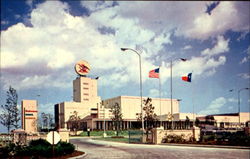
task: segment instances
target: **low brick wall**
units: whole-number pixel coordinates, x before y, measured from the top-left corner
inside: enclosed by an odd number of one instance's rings
[[[200,138],[200,129],[197,127],[194,128],[189,130],[164,130],[162,126],[161,128],[156,128],[152,130],[153,134],[153,142],[154,144],[158,144],[162,143],[162,140],[168,136],[166,135],[176,135],[180,136],[182,135],[184,139],[188,141],[189,139],[194,137],[197,142]]]

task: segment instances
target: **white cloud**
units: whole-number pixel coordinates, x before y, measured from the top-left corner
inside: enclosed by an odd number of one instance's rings
[[[250,79],[250,73],[241,73],[237,75],[243,79]]]
[[[1,53],[1,65],[3,72],[2,81],[6,86],[10,84],[14,86],[18,89],[33,88],[34,86],[39,87],[71,87],[71,82],[74,77],[73,64],[81,59],[88,60],[91,64],[92,69],[91,73],[100,75],[105,74],[104,79],[107,84],[118,87],[129,81],[135,82],[139,82],[138,78],[135,76],[135,72],[139,72],[138,62],[138,58],[136,54],[127,52],[123,53],[120,49],[122,43],[124,47],[134,46],[134,39],[138,44],[147,43],[155,36],[153,32],[137,26],[135,21],[118,17],[112,21],[111,19],[106,19],[112,22],[112,26],[117,27],[117,36],[108,34],[104,35],[99,32],[96,25],[95,18],[91,16],[87,18],[71,16],[68,12],[68,5],[58,1],[48,1],[39,5],[31,13],[31,22],[34,27],[27,27],[19,23],[8,28],[8,30],[2,32],[1,40],[2,44]],[[150,61],[146,60],[142,54],[143,72],[143,82],[146,79],[147,69],[153,67]],[[156,36],[157,42],[160,46],[161,43],[168,42],[169,35],[162,35]],[[126,22],[131,27],[122,27]],[[13,76],[14,71],[19,76]],[[128,36],[126,32],[132,33]],[[97,14],[97,20],[100,20],[98,16]]]
[[[247,56],[243,58],[240,62],[240,64],[242,64],[248,62],[250,59],[250,45],[244,52],[248,53],[247,54]]]
[[[1,25],[5,25],[9,24],[9,21],[3,20],[2,22],[1,20]]]
[[[229,51],[229,46],[228,48],[229,43],[229,39],[225,40],[223,36],[218,36],[217,38],[217,42],[215,46],[211,49],[208,48],[202,51],[201,54],[201,55],[206,56],[212,56],[227,52]]]
[[[148,96],[151,97],[159,98],[159,89],[150,89]]]
[[[159,98],[160,94],[159,96],[159,88],[157,89],[154,88],[150,89],[147,95],[148,97],[155,98]],[[163,90],[161,90],[161,97],[168,95],[167,94],[167,92]]]
[[[250,17],[249,12],[249,2],[222,2],[213,10],[211,15],[205,13],[208,2],[204,1],[196,2],[173,2],[167,1],[169,2],[119,2],[120,8],[119,12],[122,16],[136,19],[138,18],[139,23],[147,28],[160,32],[163,30],[169,31],[175,29],[175,34],[179,36],[184,36],[189,38],[200,39],[206,40],[210,37],[216,37],[224,33],[229,30],[238,31],[249,31],[249,21]],[[143,8],[143,10],[137,9],[139,8]],[[143,11],[147,9],[147,12]],[[186,12],[180,15],[184,11]]]
[[[239,100],[234,98],[230,98],[229,97],[228,102],[237,103],[238,101]]]
[[[137,75],[139,72],[138,56],[130,51],[122,52],[119,47],[141,48],[142,66],[142,81],[147,80],[148,71],[156,67],[151,57],[155,56],[163,49],[165,44],[172,45],[172,41],[173,29],[176,28],[175,35],[186,35],[185,31],[192,26],[192,19],[195,19],[199,14],[204,12],[206,2],[133,2],[129,3],[125,2],[116,2],[120,4],[111,8],[111,2],[107,2],[94,6],[94,12],[88,17],[83,17],[73,16],[69,14],[69,6],[65,3],[58,1],[46,1],[32,10],[30,20],[33,27],[28,27],[20,23],[16,24],[1,32],[1,67],[3,71],[2,81],[6,85],[13,83],[20,89],[30,88],[37,85],[49,87],[71,87],[71,82],[75,75],[73,70],[73,66],[75,62],[81,59],[87,60],[92,66],[91,74],[103,77],[102,83],[112,85],[112,87],[119,87],[130,82],[139,82]],[[213,48],[204,50],[206,56],[197,57],[193,57],[186,62],[174,62],[173,67],[174,72],[173,77],[180,76],[193,70],[195,76],[204,73],[211,75],[215,73],[217,67],[225,64],[226,60],[226,56],[210,57],[210,55],[217,55],[228,51],[228,44],[229,40],[221,36],[217,36],[217,42]],[[161,75],[164,83],[169,78],[170,74],[169,63],[163,63]],[[115,34],[103,34],[97,29],[104,26],[113,29]],[[185,15],[176,13],[183,11],[184,8],[186,12]],[[179,31],[181,27],[185,27],[183,32]],[[147,11],[138,10],[139,5],[142,9]],[[13,73],[20,75],[13,77]],[[158,17],[159,23],[154,20]],[[83,2],[87,8],[86,4],[91,2]],[[187,45],[185,49],[192,47]],[[230,5],[234,6],[234,2]]]
[[[26,3],[29,7],[32,7],[33,3],[33,0],[26,0],[25,4]]]
[[[192,49],[192,46],[191,45],[187,45],[182,48],[183,50],[187,50]]]
[[[213,11],[211,15],[209,15],[205,13],[197,14],[197,16],[192,22],[191,20],[192,25],[189,25],[192,27],[187,27],[183,32],[184,35],[191,38],[206,39],[210,37],[214,37],[224,33],[228,30],[239,31],[248,31],[249,29],[249,25],[247,21],[250,18],[249,13],[249,8],[248,10],[250,4],[248,2],[244,3],[240,2],[220,2],[220,3]]]
[[[226,99],[223,97],[219,97],[217,98],[210,103],[210,105],[206,108],[204,108],[206,109],[201,111],[197,114],[207,114],[205,115],[210,114],[216,114],[220,112],[220,108],[226,104]]]
[[[110,7],[112,7],[114,2],[112,1],[81,1],[81,4],[82,6],[87,8],[92,12],[96,11]]]

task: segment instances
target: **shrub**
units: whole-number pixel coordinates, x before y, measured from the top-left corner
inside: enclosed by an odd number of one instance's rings
[[[9,156],[14,155],[14,150],[15,144],[13,143],[11,143],[5,146],[6,147],[1,147],[0,150],[0,158],[5,158]]]
[[[181,143],[185,142],[184,135],[180,135],[170,134],[166,136],[167,137],[163,139],[163,142],[176,143]]]
[[[15,155],[16,156],[24,156],[30,153],[30,151],[31,151],[29,146],[16,145],[14,149]]]
[[[73,144],[65,142],[59,142],[56,146],[55,150],[56,148],[56,155],[59,154],[70,154],[74,152],[75,148],[75,146]]]
[[[35,140],[30,141],[29,146],[35,146],[39,145],[44,146],[50,146],[50,143],[46,140],[39,138],[41,139]]]
[[[11,156],[31,156],[31,158],[39,158],[40,156],[48,158],[53,156],[52,149],[52,145],[45,140],[44,139],[40,139],[38,140],[34,140],[29,143],[29,146],[11,144],[8,145],[0,148],[0,158],[7,158]],[[75,151],[75,147],[73,144],[65,142],[59,142],[58,144],[54,146],[54,156],[62,156],[64,155],[73,153]]]

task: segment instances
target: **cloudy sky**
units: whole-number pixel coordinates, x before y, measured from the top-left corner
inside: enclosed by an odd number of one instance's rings
[[[109,1],[105,2],[79,1],[39,1],[1,0],[1,79],[0,83],[1,97],[1,104],[5,103],[7,89],[10,85],[18,91],[19,99],[19,104],[22,99],[35,99],[39,101],[39,110],[53,113],[53,104],[72,100],[72,82],[77,76],[74,70],[74,64],[81,59],[88,61],[91,66],[90,77],[100,77],[98,81],[98,92],[102,99],[123,95],[139,96],[139,71],[138,56],[131,51],[123,52],[119,48],[124,47],[135,49],[141,54],[142,66],[143,96],[152,97],[158,97],[159,83],[158,79],[148,78],[148,72],[160,66],[162,89],[162,96],[170,99],[170,61],[173,60],[173,98],[181,99],[180,106],[181,112],[192,112],[193,104],[197,113],[202,114],[238,112],[237,100],[238,90],[249,86],[250,32],[250,2],[170,2],[154,2],[147,1],[131,2],[121,1],[115,2]],[[249,111],[249,90],[240,91],[241,110],[245,112]],[[186,75],[193,71],[192,82],[188,83],[181,80],[181,76]],[[186,58],[187,62],[182,62],[177,58]]]

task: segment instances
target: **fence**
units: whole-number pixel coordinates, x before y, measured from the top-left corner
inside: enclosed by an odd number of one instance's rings
[[[154,136],[152,131],[147,131],[143,133],[143,131],[141,130],[130,130],[129,132],[128,130],[129,139],[129,143],[153,143],[153,138]]]
[[[132,131],[128,131],[129,139],[129,143],[142,143],[143,136],[143,132],[140,130],[130,130]]]

